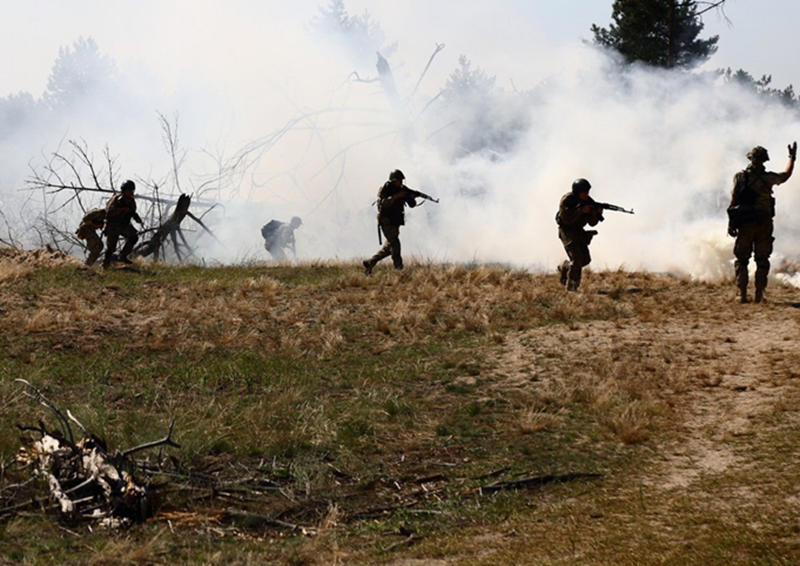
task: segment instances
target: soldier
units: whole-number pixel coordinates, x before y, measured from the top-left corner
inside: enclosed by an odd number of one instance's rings
[[[261,229],[262,236],[265,240],[264,247],[271,255],[276,260],[286,260],[287,258],[283,248],[289,248],[294,256],[296,256],[296,247],[294,231],[302,225],[302,220],[296,216],[291,218],[289,223],[272,220]]]
[[[569,259],[564,261],[559,267],[560,279],[561,284],[566,286],[567,291],[577,291],[581,281],[583,267],[587,266],[591,261],[589,246],[592,238],[597,232],[593,230],[588,231],[583,228],[587,225],[594,226],[603,220],[602,210],[589,195],[591,185],[586,179],[580,178],[573,182],[571,192],[564,195],[561,199],[556,217],[559,228],[558,233]]]
[[[105,209],[101,208],[96,208],[88,211],[83,217],[80,225],[76,232],[76,234],[79,240],[85,240],[85,245],[89,254],[85,261],[86,266],[93,266],[103,249],[103,243],[101,238],[97,231],[103,228],[105,217]]]
[[[772,186],[784,183],[791,177],[796,157],[797,143],[793,142],[788,148],[789,160],[784,172],[778,173],[765,171],[764,163],[770,159],[767,150],[760,146],[754,147],[747,155],[750,162],[746,168],[734,175],[729,218],[728,234],[736,238],[734,247],[735,263],[735,275],[738,292],[738,300],[742,303],[748,303],[748,265],[751,254],[756,262],[755,283],[755,303],[763,302],[770,268],[769,259],[773,249],[773,218],[775,214],[775,203]]]
[[[394,170],[389,174],[389,179],[380,189],[378,195],[378,222],[380,230],[386,238],[385,244],[369,259],[362,262],[365,269],[365,274],[370,275],[375,265],[384,258],[391,256],[395,270],[403,270],[403,260],[401,254],[401,244],[399,238],[400,226],[404,225],[404,209],[406,205],[413,208],[417,205],[413,191],[403,184],[405,177],[401,170]]]
[[[138,239],[137,230],[131,225],[131,219],[142,225],[142,220],[136,212],[136,203],[134,199],[135,183],[131,180],[126,180],[122,185],[120,191],[110,198],[106,206],[106,215],[104,232],[106,236],[106,248],[103,267],[108,268],[111,264],[120,236],[124,237],[126,241],[119,255],[119,261],[128,264],[132,263],[129,256]]]

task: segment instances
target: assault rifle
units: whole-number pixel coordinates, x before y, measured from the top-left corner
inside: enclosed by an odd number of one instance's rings
[[[421,198],[425,200],[429,200],[435,203],[439,204],[439,199],[434,198],[426,194],[404,186],[404,190],[408,192],[412,196],[416,198]]]
[[[626,213],[629,214],[634,214],[634,210],[628,210],[622,207],[612,204],[601,202],[594,201],[593,203],[589,203],[589,205],[603,210],[607,210]],[[583,206],[583,203],[580,205]]]

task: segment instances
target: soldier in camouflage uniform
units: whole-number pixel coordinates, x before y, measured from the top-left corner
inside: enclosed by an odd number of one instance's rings
[[[129,257],[138,239],[138,233],[131,223],[131,219],[142,225],[142,220],[136,212],[136,203],[134,199],[135,183],[127,179],[122,185],[120,191],[110,198],[106,206],[106,214],[104,232],[106,236],[106,250],[104,258],[103,267],[108,268],[111,264],[120,237],[125,238],[125,243],[119,255],[119,261],[128,264],[132,263]]]
[[[378,221],[379,227],[387,242],[369,259],[362,262],[367,275],[371,274],[375,265],[384,258],[391,256],[395,270],[403,270],[403,259],[401,253],[401,245],[399,237],[400,226],[404,225],[404,209],[406,205],[413,208],[417,204],[414,196],[403,183],[405,177],[401,170],[394,170],[389,174],[389,179],[380,189],[378,195]]]
[[[96,208],[88,211],[84,216],[76,233],[79,240],[85,240],[85,245],[89,253],[85,261],[86,266],[92,266],[99,257],[103,249],[103,243],[101,238],[97,231],[103,228],[105,217],[105,210],[101,208]]]
[[[289,248],[296,258],[296,244],[294,231],[302,225],[302,219],[296,216],[291,218],[290,223],[281,222],[273,220],[262,228],[262,235],[265,240],[264,247],[271,255],[273,259],[284,262],[287,258],[283,248]]]
[[[784,183],[791,177],[796,157],[797,143],[793,142],[788,148],[789,160],[784,173],[767,172],[764,163],[770,159],[767,150],[759,145],[746,154],[750,162],[746,169],[735,174],[731,193],[731,207],[745,208],[750,212],[749,217],[743,225],[729,224],[728,233],[736,239],[734,248],[735,262],[735,273],[739,302],[748,303],[748,265],[751,254],[756,262],[755,285],[755,302],[759,303],[763,301],[770,268],[769,259],[773,249],[773,218],[775,214],[775,203],[772,186]]]
[[[577,291],[581,281],[583,267],[587,266],[591,261],[589,245],[596,232],[584,230],[586,225],[594,226],[603,219],[601,208],[595,206],[595,201],[588,195],[592,185],[585,179],[579,178],[573,182],[571,192],[564,195],[561,199],[556,217],[559,228],[558,233],[569,259],[565,261],[559,266],[560,282],[569,291]]]

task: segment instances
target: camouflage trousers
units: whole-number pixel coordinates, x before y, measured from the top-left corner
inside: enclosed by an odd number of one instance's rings
[[[78,228],[77,234],[78,238],[85,241],[85,246],[88,252],[88,255],[84,263],[88,266],[92,266],[98,259],[103,249],[103,243],[101,238],[98,234],[96,229],[86,225],[83,225]]]
[[[741,293],[746,293],[748,285],[748,266],[751,255],[753,256],[756,264],[755,283],[756,290],[759,295],[766,288],[770,266],[769,259],[773,250],[773,221],[769,221],[739,227],[734,247],[736,284]]]
[[[582,278],[582,269],[591,263],[591,257],[588,244],[589,237],[583,230],[579,231],[566,231],[559,228],[559,237],[569,258],[559,266],[562,284],[565,284],[568,290],[574,291],[578,289]]]
[[[367,262],[373,267],[384,258],[391,256],[395,269],[403,269],[403,260],[401,254],[401,245],[399,237],[400,230],[400,226],[383,219],[379,219],[379,225],[385,239],[385,243]]]
[[[106,250],[104,258],[103,266],[108,267],[111,263],[113,255],[116,251],[117,245],[120,237],[125,238],[125,243],[119,255],[120,260],[127,261],[129,256],[138,240],[138,231],[130,224],[120,226],[118,225],[109,225],[105,227],[106,243]]]

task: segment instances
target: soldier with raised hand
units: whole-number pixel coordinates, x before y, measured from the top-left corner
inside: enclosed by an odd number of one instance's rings
[[[416,207],[415,195],[420,194],[405,186],[403,182],[405,177],[401,170],[395,170],[390,173],[388,181],[378,190],[378,225],[386,240],[382,247],[369,259],[362,262],[365,269],[365,274],[370,275],[376,264],[385,258],[391,256],[395,270],[403,270],[403,259],[401,253],[401,245],[399,237],[400,226],[404,225],[404,212],[405,206]]]
[[[85,245],[89,253],[85,261],[86,266],[92,266],[99,257],[103,249],[103,244],[102,239],[97,231],[103,228],[105,217],[105,209],[101,208],[95,208],[88,211],[83,217],[76,234],[79,240],[85,240]]]
[[[584,178],[579,178],[574,181],[570,192],[566,194],[561,198],[556,220],[559,227],[558,234],[568,257],[559,267],[561,285],[565,285],[567,291],[578,291],[582,276],[582,269],[591,262],[589,247],[592,238],[597,232],[593,230],[585,230],[586,225],[594,226],[603,220],[602,210],[589,195],[591,184]]]
[[[756,146],[746,155],[750,162],[746,168],[734,175],[729,212],[728,234],[736,238],[734,247],[736,284],[738,289],[738,300],[742,303],[749,302],[747,291],[749,282],[748,266],[751,254],[756,262],[755,285],[755,302],[760,303],[765,300],[764,294],[767,284],[770,267],[769,259],[773,250],[773,218],[775,214],[775,200],[773,196],[773,186],[786,182],[792,176],[797,150],[797,141],[788,146],[788,164],[782,173],[770,172],[765,169],[765,164],[769,159],[768,151],[764,147]]]
[[[104,232],[106,236],[106,250],[103,265],[107,269],[111,264],[120,237],[125,237],[125,243],[119,255],[119,260],[124,263],[131,264],[129,257],[138,239],[138,233],[131,223],[132,219],[141,225],[142,221],[136,211],[136,203],[134,198],[135,184],[132,180],[126,180],[122,185],[119,192],[110,198],[106,206],[106,214]]]

